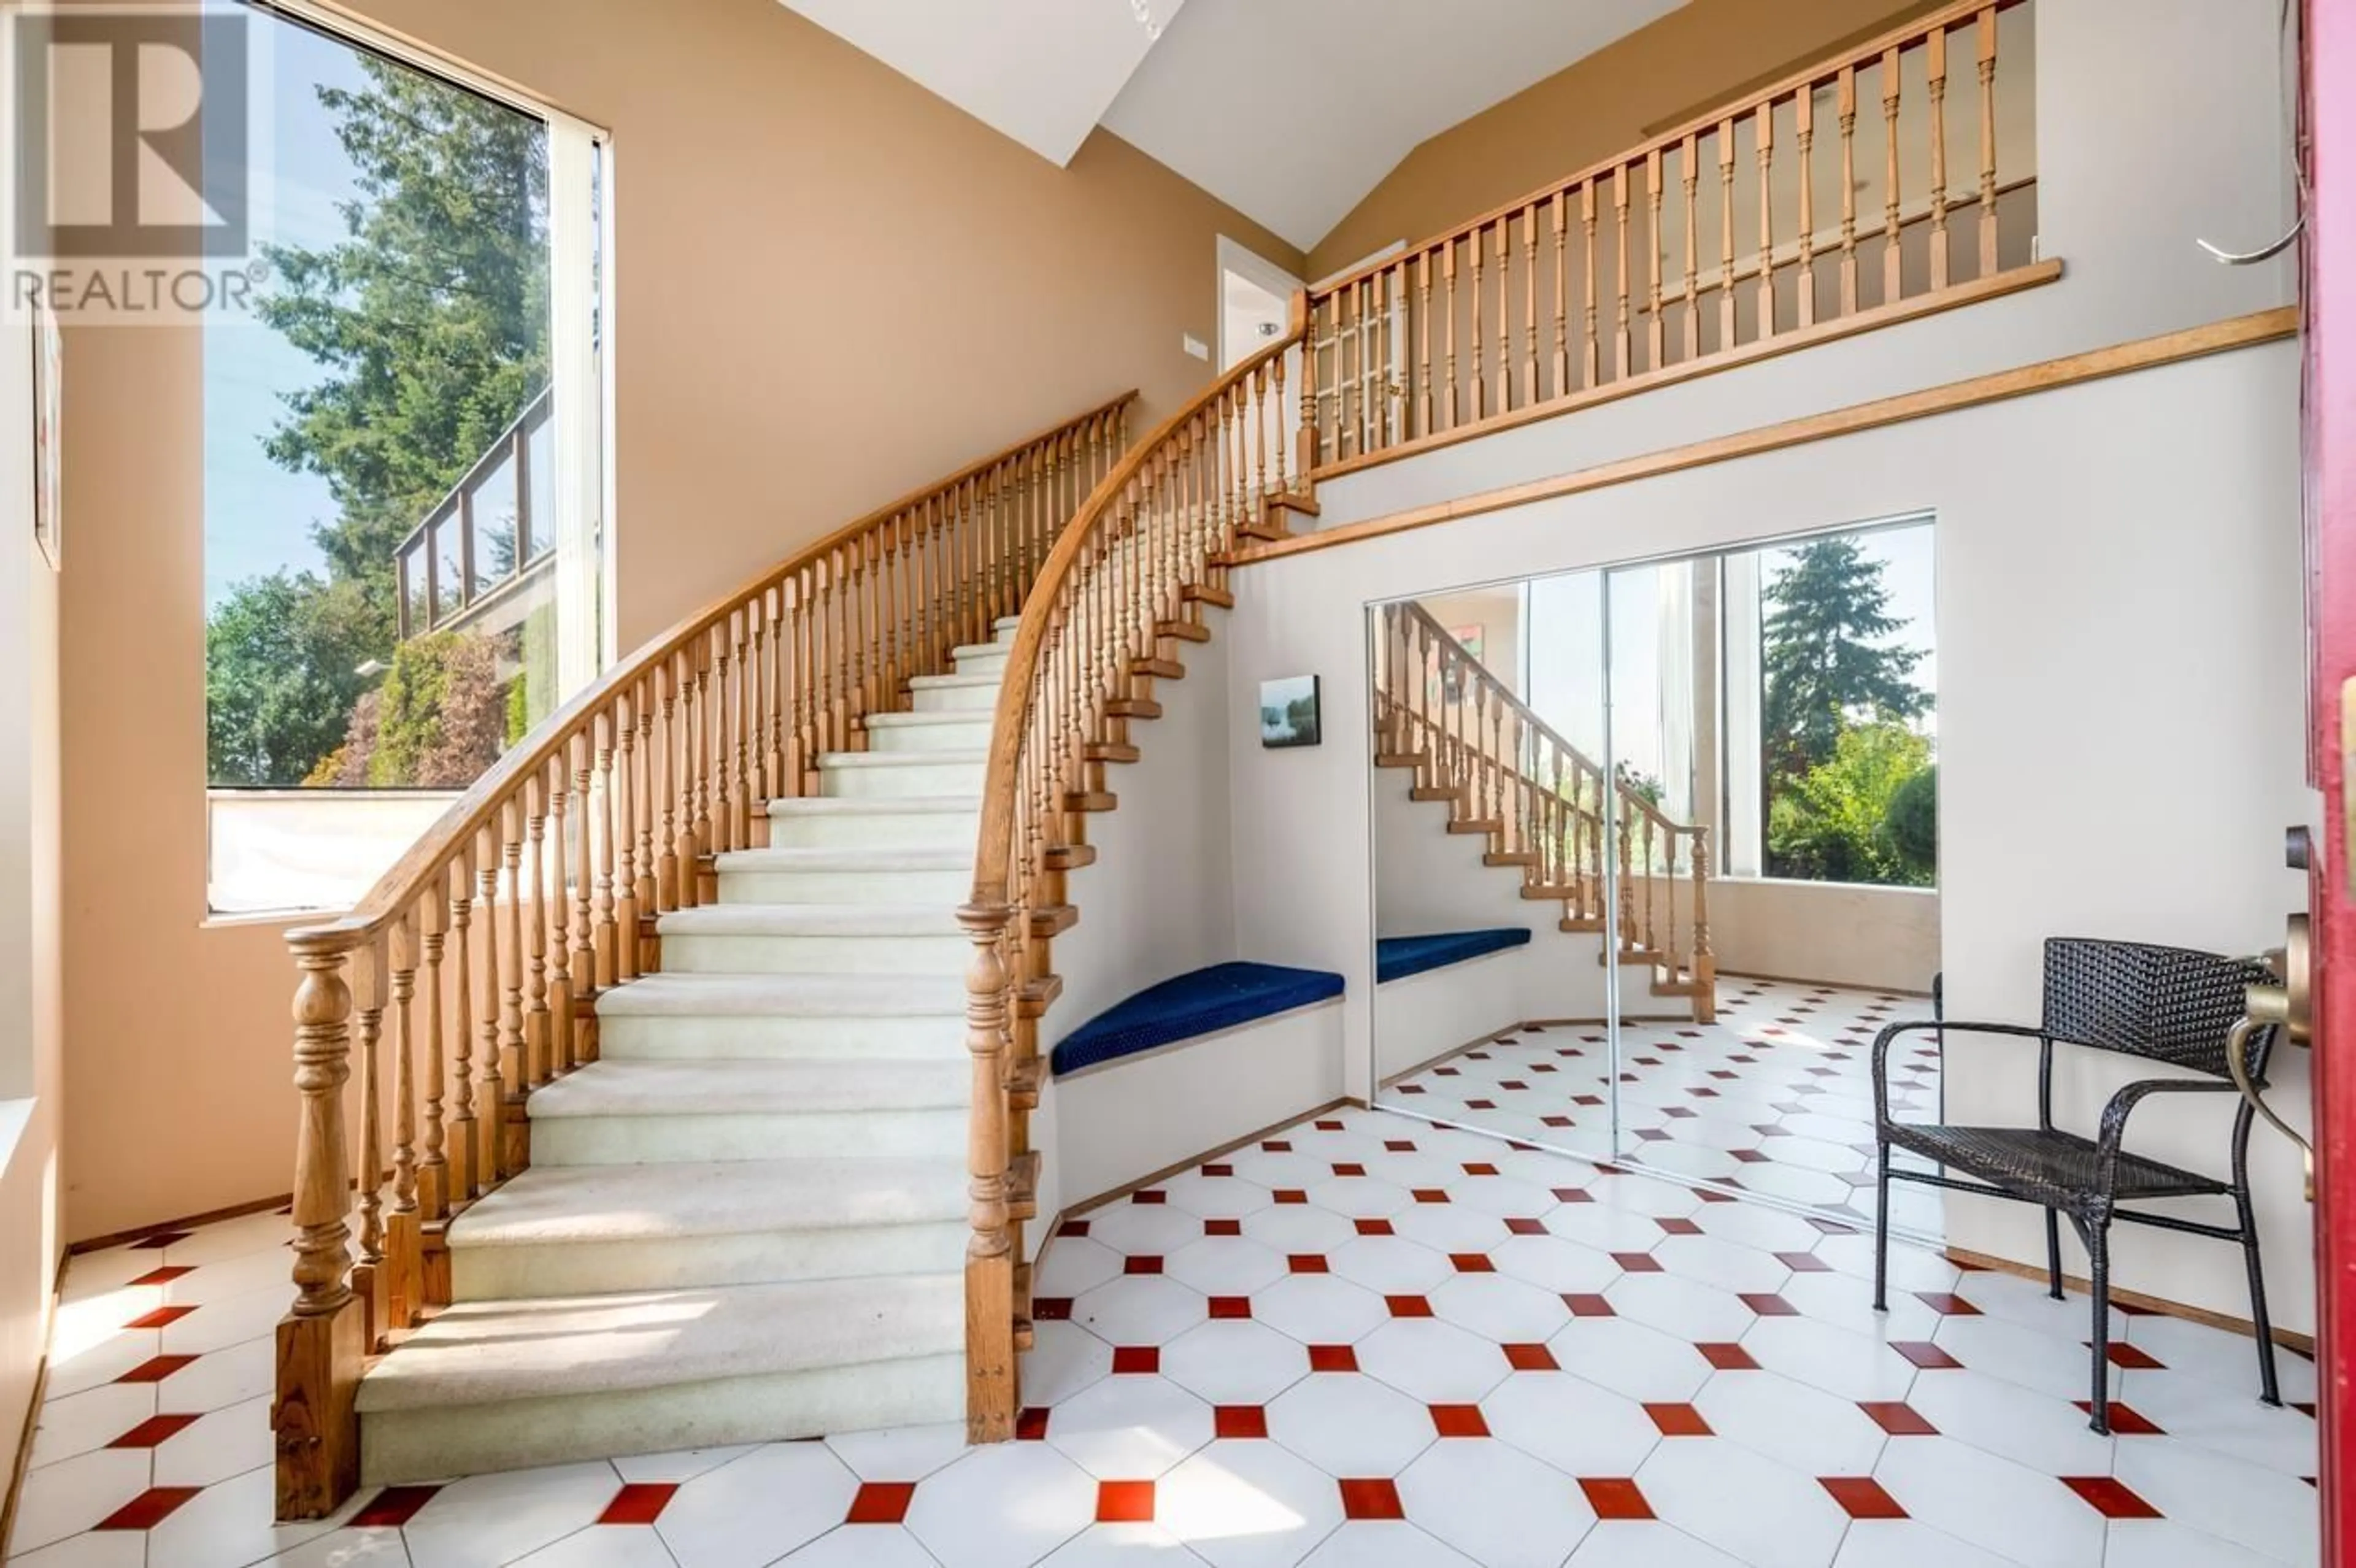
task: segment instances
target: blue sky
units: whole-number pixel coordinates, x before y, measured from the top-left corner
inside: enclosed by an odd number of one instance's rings
[[[288,566],[322,570],[308,532],[313,523],[332,518],[337,511],[324,479],[282,470],[265,455],[262,443],[282,417],[281,394],[315,385],[322,368],[251,318],[216,315],[208,317],[205,346],[205,594],[209,613],[236,582]],[[257,180],[252,219],[257,241],[318,248],[340,240],[346,232],[337,204],[356,195],[353,169],[316,95],[319,86],[358,87],[363,80],[355,50],[309,29],[254,11],[252,23],[269,33],[257,62],[264,66],[273,126],[263,178]]]

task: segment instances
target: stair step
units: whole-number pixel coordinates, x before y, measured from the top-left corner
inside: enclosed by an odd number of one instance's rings
[[[1569,933],[1600,933],[1605,929],[1605,922],[1600,917],[1580,918],[1565,917],[1558,921],[1558,931]]]
[[[1160,702],[1149,698],[1115,698],[1108,700],[1106,709],[1108,716],[1151,720],[1157,720],[1163,716],[1163,707]]]
[[[1474,835],[1494,835],[1502,832],[1504,825],[1501,820],[1493,818],[1468,818],[1451,822],[1447,827],[1447,831],[1451,834],[1466,836]]]
[[[976,839],[980,806],[979,793],[881,798],[786,797],[769,802],[771,847],[944,848],[962,846],[969,855]]]
[[[958,645],[952,649],[951,658],[959,667],[959,673],[977,673],[964,668],[968,664],[986,667],[991,669],[1001,669],[1009,656],[1009,646],[1006,643],[993,641],[989,643]]]
[[[723,903],[938,903],[953,908],[964,899],[971,881],[972,848],[966,847],[867,849],[846,847],[780,847],[722,853],[714,859]]]
[[[1060,975],[1050,974],[1039,979],[1024,983],[1016,992],[1015,1008],[1018,1019],[1035,1019],[1044,1016],[1062,994],[1064,983]]]
[[[1162,621],[1156,623],[1156,635],[1195,644],[1205,644],[1211,641],[1212,635],[1208,627],[1187,621]]]
[[[970,945],[956,921],[954,904],[718,903],[661,915],[657,923],[666,972],[676,975],[960,975],[970,959]]]
[[[1420,767],[1429,760],[1427,754],[1419,752],[1377,753],[1375,763],[1378,768],[1398,769]]]
[[[1206,603],[1224,609],[1233,609],[1236,603],[1235,595],[1229,590],[1206,583],[1188,583],[1182,588],[1182,598],[1184,602]]]
[[[1537,859],[1536,853],[1528,851],[1491,851],[1484,854],[1483,858],[1484,866],[1494,868],[1527,866],[1535,864]]]
[[[1043,860],[1047,869],[1055,870],[1070,870],[1092,865],[1097,862],[1098,853],[1096,846],[1084,844],[1068,844],[1044,850]]]
[[[1409,797],[1412,801],[1424,802],[1454,801],[1462,797],[1462,790],[1456,786],[1417,786],[1410,790]]]
[[[870,1059],[927,1058],[964,1061],[964,979],[955,973],[857,975],[832,974],[719,975],[660,973],[600,993],[595,1001],[602,1060],[790,1060],[851,1056]]]
[[[986,747],[919,752],[873,752],[828,753],[819,758],[822,794],[832,798],[898,798],[980,793],[988,755]]]
[[[1069,792],[1065,798],[1066,808],[1070,811],[1084,813],[1098,813],[1113,811],[1118,805],[1118,795],[1108,792]]]
[[[534,1165],[567,1166],[868,1156],[952,1158],[963,1156],[970,1066],[946,1057],[936,1061],[599,1061],[534,1091],[528,1100]]]
[[[916,712],[952,712],[988,715],[994,710],[1002,681],[1001,673],[920,676],[910,679],[909,686]]]
[[[614,1454],[676,1450],[955,1420],[964,1408],[964,1290],[960,1274],[935,1275],[453,1305],[374,1366],[359,1385],[363,1481],[372,1485],[607,1457]]]
[[[1001,643],[1010,641],[1022,624],[1022,615],[1016,614],[998,618],[991,625],[995,638]]]
[[[1036,939],[1049,939],[1076,925],[1080,912],[1075,907],[1066,903],[1033,908],[1029,916],[1031,936]]]
[[[468,1207],[448,1228],[455,1296],[464,1301],[951,1272],[960,1266],[967,1236],[967,1176],[962,1160],[863,1157],[568,1167],[535,1165]]]
[[[1010,1107],[1021,1111],[1035,1110],[1039,1103],[1042,1086],[1045,1079],[1046,1058],[1034,1057],[1010,1067],[1007,1076],[1007,1093]]]
[[[870,738],[871,754],[923,754],[987,748],[994,717],[992,710],[955,710],[891,712],[868,715],[864,722]]]
[[[1580,890],[1576,885],[1559,884],[1527,883],[1521,889],[1521,898],[1533,901],[1566,900],[1577,896]]]
[[[1176,660],[1153,657],[1130,659],[1129,667],[1131,674],[1167,679],[1182,679],[1185,674],[1185,667]]]
[[[1141,749],[1133,744],[1093,741],[1085,746],[1085,758],[1089,761],[1126,764],[1137,763],[1141,760]]]

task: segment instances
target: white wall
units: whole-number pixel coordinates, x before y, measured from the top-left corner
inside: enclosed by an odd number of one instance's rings
[[[1237,732],[1249,723],[1248,696],[1265,675],[1323,673],[1330,736],[1365,731],[1364,604],[1464,583],[1696,550],[1923,511],[1936,514],[1941,657],[1943,953],[1951,1016],[2036,1017],[2039,940],[2049,933],[2092,933],[2245,953],[2276,941],[2304,885],[2279,866],[2281,828],[2313,813],[2304,781],[2297,348],[2276,344],[1247,568],[1228,630]],[[1365,1092],[1371,1029],[1368,793],[1361,749],[1334,744],[1284,753],[1233,749],[1237,936],[1254,956],[1344,975],[1350,1093]],[[2294,1151],[2261,1138],[2254,1159],[2277,1321],[2303,1328],[2313,1323],[2308,1221]],[[2121,1285],[2222,1311],[2244,1310],[2237,1258],[2222,1244],[2135,1230],[2118,1243]],[[1994,1047],[1956,1046],[1948,1069],[1949,1115],[1962,1121],[2020,1115],[2033,1089],[2033,1064]],[[2039,1256],[2037,1212],[1958,1199],[1948,1216],[1954,1244],[2026,1260]],[[2139,1112],[2138,1145],[2218,1165],[2222,1102]],[[2104,1087],[2094,1070],[2072,1064],[2060,1075],[2065,1119],[2089,1126]],[[1655,410],[1649,447],[1690,436],[1663,393],[1627,407]],[[2292,1059],[2278,1074],[2280,1104],[2304,1119],[2306,1062]],[[2125,76],[2150,48],[2147,30],[2114,39]],[[2215,7],[2181,0],[2158,7],[2163,25]],[[2108,6],[2040,6],[2062,23]]]
[[[1042,1024],[1042,1053],[1104,1010],[1153,984],[1210,965],[1261,955],[1237,951],[1229,856],[1231,803],[1225,786],[1230,772],[1228,635],[1220,611],[1209,610],[1213,642],[1181,645],[1185,678],[1154,682],[1163,717],[1130,722],[1130,738],[1145,754],[1141,763],[1108,765],[1107,785],[1120,800],[1117,810],[1087,817],[1087,835],[1099,852],[1097,864],[1068,873],[1067,898],[1080,912],[1079,923],[1054,941],[1054,961],[1065,990]],[[1041,1213],[1049,1216],[1101,1190],[1084,1185],[1092,1163],[1075,1172],[1055,1153],[1064,1117],[1087,1115],[1087,1095],[1070,1107],[1052,1088],[1032,1120],[1034,1145],[1044,1149]],[[1257,750],[1257,687],[1245,702],[1248,732],[1235,743]],[[1183,1080],[1181,1088],[1211,1096],[1222,1092],[1216,1077]],[[1190,1116],[1190,1107],[1173,1107],[1173,1115]],[[1044,1225],[1033,1227],[1033,1243],[1044,1236]]]
[[[21,326],[0,327],[0,1487],[15,1473],[16,1449],[45,1346],[60,1242],[58,1216],[61,1021],[58,645],[59,582],[31,540],[31,333]]]
[[[2065,278],[2047,287],[1652,392],[1321,485],[1324,528],[2031,362],[2287,304],[2295,287],[2289,261],[2241,269],[2221,267],[2196,247],[2198,237],[2239,249],[2272,240],[2288,226],[2291,202],[2274,5],[2251,0],[2046,0],[2034,7],[2038,205],[2041,254],[2063,261]]]
[[[1741,878],[1711,880],[1708,894],[1712,945],[1719,971],[1889,990],[1927,992],[1941,964],[1940,896],[1935,890]]]

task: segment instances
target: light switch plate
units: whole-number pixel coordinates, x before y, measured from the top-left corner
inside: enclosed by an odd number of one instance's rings
[[[1199,360],[1208,361],[1210,357],[1210,348],[1206,343],[1189,334],[1182,336],[1182,347],[1188,355]]]

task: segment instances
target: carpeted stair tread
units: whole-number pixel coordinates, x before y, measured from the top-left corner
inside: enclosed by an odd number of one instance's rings
[[[987,763],[989,753],[986,748],[928,751],[830,752],[819,757],[820,768],[840,771],[916,766],[929,767],[959,764],[980,766]]]
[[[782,797],[770,801],[768,810],[773,817],[809,816],[814,817],[873,815],[918,816],[923,815],[966,815],[978,816],[982,804],[979,795],[912,795],[893,797],[847,798],[817,796]]]
[[[882,903],[798,904],[721,903],[678,911],[659,916],[657,930],[663,936],[892,937],[958,934],[961,932],[953,908],[936,904],[908,905]]]
[[[985,709],[874,713],[868,715],[863,721],[869,730],[912,729],[939,726],[957,726],[989,731],[993,720],[992,710]]]
[[[455,1305],[417,1330],[363,1378],[357,1401],[363,1413],[470,1405],[621,1392],[960,1353],[964,1344],[964,1290],[960,1275],[942,1275],[723,1287]]]
[[[715,858],[719,872],[911,872],[969,870],[974,859],[970,848],[869,848],[851,847],[770,847],[722,853]]]
[[[450,1226],[453,1248],[630,1243],[690,1237],[902,1225],[959,1220],[966,1215],[968,1177],[961,1162],[896,1157],[859,1157],[530,1168],[469,1206]]]
[[[961,976],[932,975],[716,975],[668,973],[652,975],[598,994],[594,1006],[599,1017],[673,1017],[806,1018],[962,1017],[967,999]]]
[[[533,1091],[526,1105],[534,1122],[569,1118],[725,1115],[785,1115],[862,1112],[884,1114],[965,1107],[970,1098],[971,1065],[959,1060],[769,1060],[599,1061]]]

